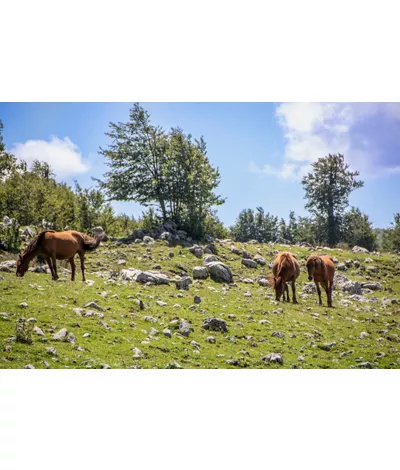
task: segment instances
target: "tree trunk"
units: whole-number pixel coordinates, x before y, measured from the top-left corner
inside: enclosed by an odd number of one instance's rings
[[[335,224],[335,220],[333,208],[331,205],[328,210],[328,243],[331,248],[335,245],[336,241]]]

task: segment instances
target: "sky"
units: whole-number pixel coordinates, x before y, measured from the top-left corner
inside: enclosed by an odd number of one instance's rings
[[[290,209],[298,215],[307,215],[301,179],[310,169],[310,163],[329,153],[342,153],[352,169],[358,169],[365,186],[352,192],[349,205],[358,207],[369,216],[375,227],[388,228],[395,212],[399,212],[400,180],[400,103],[155,103],[139,103],[150,113],[152,123],[161,126],[166,130],[178,126],[195,137],[204,136],[211,163],[220,169],[221,182],[217,192],[226,198],[226,203],[218,208],[218,215],[227,227],[233,224],[241,210],[261,206],[268,212],[287,219]],[[106,148],[110,140],[105,136],[110,122],[128,121],[131,103],[0,103],[0,117],[4,126],[3,135],[7,150],[29,163],[36,159],[47,161],[52,167],[58,179],[72,185],[76,179],[82,187],[96,186],[91,177],[101,178],[107,168],[105,158],[98,154],[99,147]],[[140,216],[143,208],[134,202],[111,202],[117,213],[124,212],[130,215]]]

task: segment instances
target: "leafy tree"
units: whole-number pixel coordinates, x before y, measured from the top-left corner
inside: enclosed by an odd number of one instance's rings
[[[322,217],[326,221],[327,231],[327,241],[329,245],[333,246],[339,241],[340,231],[341,217],[348,204],[348,198],[351,192],[355,189],[363,186],[363,182],[354,178],[360,174],[357,171],[353,172],[349,170],[349,165],[345,163],[344,156],[340,154],[334,155],[329,154],[327,157],[319,158],[318,161],[312,164],[313,171],[303,178],[302,183],[306,193],[304,197],[308,200],[306,207],[313,215]]]
[[[369,220],[368,215],[361,213],[360,209],[352,207],[351,210],[344,214],[343,219],[343,232],[340,240],[351,246],[359,245],[366,248],[371,251],[375,250],[377,246],[377,236],[373,229],[372,224]]]
[[[276,241],[278,230],[278,218],[268,213],[266,213],[262,207],[258,207],[254,213],[251,209],[246,209],[241,211],[234,225],[230,229],[232,237],[238,241],[248,241],[254,239],[260,242]]]
[[[200,238],[204,232],[204,222],[212,207],[224,203],[223,199],[213,193],[221,181],[218,169],[213,168],[208,158],[204,139],[193,140],[191,134],[187,135],[179,128],[174,128],[168,133],[150,123],[150,114],[137,104],[134,104],[130,111],[130,120],[126,123],[110,123],[110,132],[105,134],[113,140],[107,149],[100,149],[99,153],[107,158],[110,170],[104,175],[105,181],[96,180],[109,198],[116,200],[133,200],[145,206],[156,206],[160,211],[162,221],[172,220],[196,238]]]
[[[390,251],[400,252],[400,213],[396,213],[394,216],[394,221],[391,223],[392,227],[384,232],[383,237],[383,249]]]

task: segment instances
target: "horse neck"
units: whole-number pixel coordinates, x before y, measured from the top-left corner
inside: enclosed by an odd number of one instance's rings
[[[31,252],[24,255],[22,255],[22,262],[25,263],[29,263],[37,254],[39,250],[37,249],[36,249]]]

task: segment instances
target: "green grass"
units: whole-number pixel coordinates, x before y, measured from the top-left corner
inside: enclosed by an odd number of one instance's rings
[[[17,278],[14,273],[0,272],[0,311],[9,314],[7,319],[0,318],[0,368],[21,368],[30,363],[36,368],[60,368],[100,368],[104,363],[114,368],[129,368],[133,366],[144,368],[163,368],[174,360],[184,368],[358,368],[361,362],[368,362],[375,368],[400,368],[400,340],[399,333],[400,305],[382,306],[381,297],[400,298],[400,271],[398,257],[389,254],[367,255],[337,250],[327,253],[341,260],[358,259],[362,266],[375,265],[380,271],[376,274],[370,274],[365,270],[351,269],[344,273],[352,280],[366,281],[369,277],[384,284],[385,290],[363,296],[379,298],[377,303],[362,303],[354,301],[346,308],[339,302],[349,296],[336,290],[333,301],[335,308],[327,309],[325,293],[323,307],[317,305],[317,294],[312,294],[307,298],[298,297],[299,304],[275,303],[272,290],[258,285],[241,283],[239,278],[253,278],[270,273],[268,266],[251,269],[240,264],[241,258],[230,252],[230,244],[216,244],[219,259],[229,265],[235,277],[236,286],[221,285],[209,279],[192,284],[189,291],[178,291],[172,283],[168,286],[147,286],[135,282],[109,281],[111,272],[131,267],[149,271],[156,263],[162,266],[161,271],[172,277],[181,270],[177,265],[185,267],[191,276],[193,267],[203,263],[182,246],[169,247],[166,242],[157,241],[155,245],[104,243],[96,252],[86,255],[86,278],[94,281],[93,287],[81,282],[80,267],[78,261],[76,281],[70,282],[70,274],[61,274],[61,281],[53,282],[49,274],[27,273],[24,278]],[[44,331],[46,343],[34,332],[32,345],[14,342],[16,320],[21,317],[36,318],[36,325]],[[72,310],[91,301],[96,301],[104,310],[104,320],[113,329],[109,332],[96,317],[89,318],[81,317]],[[273,259],[275,250],[288,250],[285,246],[255,245],[247,244],[245,249],[255,255],[258,251],[270,263]],[[205,319],[212,316],[224,319],[230,328],[228,333],[206,331],[201,327]],[[188,337],[180,336],[169,322],[184,318],[195,329]],[[52,339],[52,334],[65,327],[78,339],[74,345]],[[272,352],[282,353],[284,365],[265,363],[262,358]],[[308,280],[303,262],[297,284],[298,295]],[[310,252],[308,248],[291,247],[291,251],[303,260]],[[135,346],[144,353],[144,358],[134,360],[132,350]],[[337,342],[329,352],[321,349],[322,344]],[[56,348],[58,356],[54,358],[45,349],[51,346]],[[166,326],[172,330],[172,338],[168,338],[161,332]],[[157,319],[157,323],[148,323],[143,316],[151,316]],[[284,332],[285,338],[271,336],[274,331]],[[158,329],[158,336],[149,336],[150,328]],[[193,340],[200,344],[199,352],[189,343]],[[201,303],[195,305],[193,299],[195,295],[201,296]],[[117,265],[117,259],[126,259],[126,266]],[[157,299],[166,302],[167,306],[161,307],[156,304]],[[145,309],[139,310],[138,299],[143,301]],[[370,335],[360,340],[360,334],[363,330]],[[366,257],[373,258],[373,263],[363,264]],[[226,360],[238,360],[237,365],[229,365]],[[208,342],[209,335],[216,339],[215,345]],[[109,295],[104,299],[99,294],[106,291]],[[21,308],[21,302],[27,302],[28,308]],[[259,324],[260,320],[267,320],[271,323]],[[104,272],[104,277],[97,276],[98,271]],[[305,358],[304,363],[298,360],[299,355]],[[90,337],[83,338],[83,333],[90,333]],[[11,256],[3,255],[0,262]],[[342,357],[340,353],[353,352]],[[175,257],[168,257],[171,250]]]

